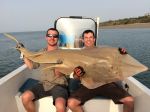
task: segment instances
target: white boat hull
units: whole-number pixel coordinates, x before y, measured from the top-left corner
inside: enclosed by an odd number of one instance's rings
[[[1,96],[0,105],[0,112],[10,112],[11,109],[11,112],[24,112],[24,109],[21,103],[21,99],[19,103],[17,99],[16,101],[16,97],[18,94],[18,90],[25,81],[29,78],[39,79],[39,74],[38,70],[31,70],[27,69],[25,65],[22,66],[4,77],[0,79],[0,98]],[[150,90],[134,78],[133,77],[129,77],[125,82],[129,85],[129,92],[135,99],[135,112],[149,112],[150,102],[149,104],[150,98]],[[88,101],[87,101],[84,106],[85,112],[101,112],[99,111],[106,112],[122,112],[122,105],[116,105],[109,99],[93,99]],[[36,102],[37,110],[37,112],[43,112],[43,110],[44,109],[46,109],[44,112],[55,112],[55,107],[53,106],[51,97],[47,97],[49,98],[43,98]],[[69,109],[68,112],[71,112]],[[52,109],[51,111],[49,110]]]

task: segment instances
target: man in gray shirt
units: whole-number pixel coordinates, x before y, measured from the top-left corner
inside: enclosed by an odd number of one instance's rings
[[[67,80],[64,74],[60,73],[57,69],[47,69],[43,71],[41,75],[41,79],[40,83],[36,84],[35,86],[30,89],[25,91],[22,95],[22,101],[25,108],[27,112],[33,112],[37,111],[35,109],[34,101],[47,96],[52,96],[53,98],[53,104],[55,105],[56,109],[57,112],[65,112],[66,110],[66,102],[68,97],[68,93],[67,86],[68,85]],[[49,52],[50,52],[58,48],[57,45],[59,37],[59,33],[56,28],[51,28],[47,30],[46,37],[45,36],[47,43],[47,47],[44,49],[42,50]],[[41,65],[38,63],[33,62],[25,57],[24,56],[24,61],[28,68],[31,69],[36,69],[43,65]]]

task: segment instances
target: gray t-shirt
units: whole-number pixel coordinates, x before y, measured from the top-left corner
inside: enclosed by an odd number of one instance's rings
[[[47,65],[49,64],[41,64],[33,62],[32,61],[33,65],[34,70],[35,69],[39,68],[37,69],[40,69],[41,73],[41,82],[43,85],[45,91],[47,91],[51,89],[56,85],[66,85],[67,87],[68,84],[66,76],[63,74],[59,76],[57,75],[55,75],[54,70],[56,68],[50,68],[42,69],[49,66]],[[44,51],[46,51],[46,49],[41,50]]]

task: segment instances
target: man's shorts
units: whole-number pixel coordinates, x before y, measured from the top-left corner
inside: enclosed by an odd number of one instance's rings
[[[43,85],[40,83],[37,84],[30,89],[29,90],[33,93],[35,97],[34,101],[35,101],[41,98],[48,96],[52,96],[53,98],[53,104],[55,104],[55,100],[59,97],[64,98],[67,102],[68,96],[68,91],[66,86],[64,85],[58,85],[54,86],[51,90],[47,91],[45,91]]]
[[[80,102],[81,100],[81,105],[85,103],[88,100],[92,99],[92,98],[100,96],[101,98],[101,96],[104,97],[111,99],[115,102],[113,103],[121,104],[120,100],[123,98],[124,98],[128,96],[132,96],[129,93],[122,88],[120,87],[115,83],[108,83],[110,84],[106,84],[102,86],[98,87],[94,89],[89,89],[82,85],[81,86],[78,90],[71,94],[70,98],[74,98],[79,100]]]

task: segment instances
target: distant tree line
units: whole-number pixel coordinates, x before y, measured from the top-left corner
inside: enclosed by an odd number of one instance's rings
[[[150,21],[150,14],[145,14],[147,15],[136,17],[138,18],[128,18],[116,20],[111,20],[104,22],[100,23],[100,26],[105,26],[118,25],[132,24],[135,23],[149,23]]]

